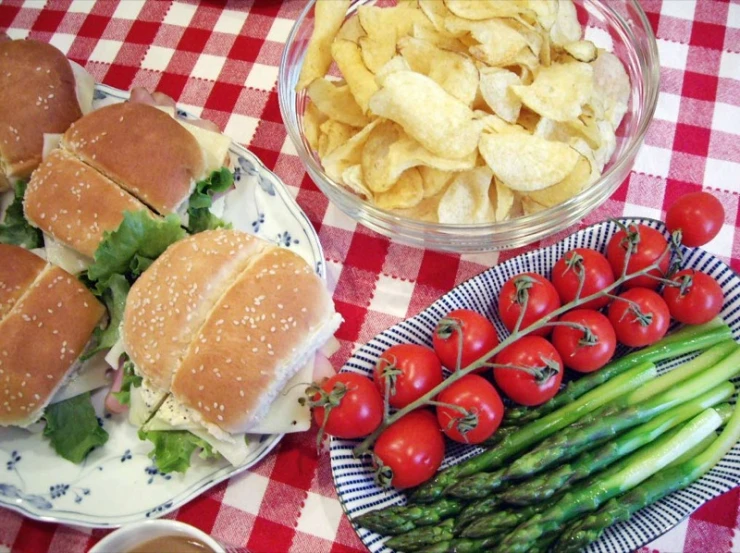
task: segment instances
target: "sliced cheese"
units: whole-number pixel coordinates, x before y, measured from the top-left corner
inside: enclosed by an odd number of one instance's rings
[[[83,115],[87,114],[93,110],[93,102],[95,83],[94,78],[82,67],[73,61],[69,60],[75,78],[76,86],[76,93],[79,106]]]
[[[119,369],[119,362],[120,358],[125,352],[123,341],[120,337],[115,344],[111,348],[105,356],[105,362],[111,367],[115,369]]]
[[[59,267],[72,274],[77,274],[86,270],[92,264],[93,260],[72,249],[53,238],[44,232],[44,240],[46,252],[46,259],[51,263]]]
[[[234,466],[238,466],[244,463],[250,451],[248,443],[248,437],[244,435],[238,436],[234,443],[227,442],[216,438],[204,430],[200,429],[198,430],[189,430],[194,434],[208,443],[230,463]]]
[[[318,351],[327,358],[329,358],[337,352],[340,348],[340,344],[338,340],[332,335],[327,341]]]
[[[105,360],[105,356],[103,352],[99,352],[83,363],[73,378],[58,390],[49,403],[52,404],[66,400],[84,393],[102,388],[111,384],[111,380],[107,372],[109,368]]]
[[[179,123],[194,136],[203,150],[204,154],[206,177],[212,172],[218,170],[223,166],[228,154],[231,143],[231,138],[218,132],[207,130],[187,122],[179,118],[175,118]]]

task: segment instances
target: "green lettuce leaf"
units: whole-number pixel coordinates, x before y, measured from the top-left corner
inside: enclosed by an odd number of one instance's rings
[[[208,178],[196,183],[196,187],[189,199],[188,216],[189,216],[188,229],[191,234],[195,234],[207,230],[219,228],[228,228],[232,226],[210,212],[213,195],[227,190],[234,184],[233,175],[225,166],[219,170],[212,172]]]
[[[207,442],[188,431],[149,431],[139,430],[138,436],[142,440],[149,440],[155,445],[154,450],[148,455],[153,459],[158,470],[163,473],[178,472],[184,473],[190,466],[190,460],[193,453],[197,448],[201,448],[200,457],[204,459],[213,458],[220,456]]]
[[[23,200],[27,184],[25,181],[18,181],[15,186],[13,202],[7,208],[3,222],[0,225],[0,243],[11,244],[31,249],[38,248],[43,246],[43,236],[40,230],[31,226],[24,216],[23,205]]]
[[[42,434],[49,439],[52,446],[60,456],[76,464],[80,464],[94,447],[105,444],[108,439],[108,433],[100,426],[90,399],[90,392],[47,406],[44,416],[47,424]]]
[[[172,214],[163,219],[153,219],[145,210],[135,212],[124,212],[124,219],[115,231],[105,233],[102,241],[95,252],[94,263],[88,268],[87,278],[96,284],[96,291],[102,295],[108,287],[108,280],[115,274],[126,275],[135,278],[173,243],[185,237],[185,231],[181,228],[179,218]]]
[[[119,330],[123,315],[126,300],[130,287],[129,283],[123,275],[119,274],[113,274],[108,280],[108,285],[106,290],[102,293],[102,298],[109,314],[109,322],[106,329],[96,328],[94,336],[96,341],[95,347],[85,353],[82,359],[83,361],[91,357],[98,352],[104,350],[109,349],[118,341],[119,335]]]
[[[142,382],[142,377],[137,375],[134,370],[134,363],[127,358],[122,367],[123,372],[123,376],[121,388],[119,392],[113,392],[113,396],[123,405],[130,405],[130,395],[131,387],[140,387]]]

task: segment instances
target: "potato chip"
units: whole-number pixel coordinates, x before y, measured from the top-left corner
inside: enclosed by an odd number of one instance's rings
[[[630,83],[629,78],[619,58],[610,52],[599,50],[597,59],[592,63],[594,84],[593,95],[590,101],[592,105],[596,102],[600,102],[601,112],[605,118],[609,121],[614,129],[618,128],[626,111],[630,95]]]
[[[425,198],[417,205],[410,208],[393,210],[394,214],[404,217],[415,220],[434,223],[438,223],[438,208],[442,195],[440,194],[431,197]]]
[[[389,9],[362,5],[357,10],[360,24],[368,35],[359,39],[362,57],[366,67],[374,74],[395,55],[396,31],[395,26],[387,24]]]
[[[375,194],[375,201],[378,208],[385,209],[395,209],[410,208],[419,204],[423,198],[423,186],[421,176],[417,168],[411,168],[403,173],[394,186],[387,191],[379,194]]]
[[[387,75],[383,88],[373,95],[369,103],[370,110],[377,115],[394,121],[401,125],[407,133],[433,153],[446,158],[457,159],[467,156],[474,152],[480,136],[481,125],[473,120],[473,113],[467,106],[450,95],[430,78],[410,71],[401,71]]]
[[[351,93],[348,85],[337,86],[323,77],[313,81],[307,89],[307,94],[315,106],[325,115],[342,123],[356,127],[363,127],[369,123],[369,119],[364,114]]]
[[[556,64],[542,68],[532,84],[528,86],[513,86],[512,91],[519,96],[524,104],[542,116],[557,121],[568,121],[576,118],[582,113],[582,107],[591,97],[593,89],[593,71],[590,65],[579,62],[573,62],[565,64]]]
[[[520,0],[443,0],[449,11],[458,17],[470,20],[485,20],[498,17],[505,18],[514,17],[518,15],[526,9]]]
[[[552,0],[528,0],[527,4],[527,8],[535,13],[538,23],[545,31],[549,31],[555,22],[557,15],[558,8],[557,3]]]
[[[353,165],[343,170],[341,177],[341,183],[345,185],[350,190],[367,200],[373,201],[373,194],[365,185],[362,176],[362,170],[360,165]]]
[[[357,129],[353,127],[332,119],[329,119],[320,125],[321,134],[319,141],[319,156],[326,156],[333,152],[336,148],[346,143],[353,135],[357,133]]]
[[[550,37],[554,45],[563,47],[567,44],[580,40],[582,36],[582,29],[578,20],[575,6],[571,0],[557,0],[558,7],[555,22],[550,29]]]
[[[454,19],[446,18],[445,23],[445,28],[454,34],[468,32],[479,44],[470,48],[470,53],[476,58],[491,66],[503,66],[510,65],[516,62],[522,49],[529,48],[526,39],[519,33],[500,20],[492,19],[484,21],[469,21],[458,18]]]
[[[423,187],[423,195],[425,199],[440,194],[451,180],[455,173],[448,171],[444,171],[430,167],[424,166],[420,166],[419,169],[422,179]]]
[[[513,190],[526,191],[540,190],[561,181],[572,171],[579,157],[578,153],[566,144],[548,141],[525,133],[507,133],[505,134],[482,134],[480,141],[479,150],[497,178]]]
[[[517,125],[523,128],[530,133],[534,133],[538,124],[542,117],[525,107],[523,107],[517,120]]]
[[[468,47],[460,39],[449,36],[437,30],[433,27],[416,24],[413,28],[411,36],[425,41],[441,49],[461,53],[468,54]]]
[[[451,95],[470,106],[475,98],[479,82],[479,75],[474,63],[468,58],[460,54],[443,50],[427,42],[416,38],[407,37],[400,40],[397,45],[400,52],[412,70],[428,76],[438,84]]]
[[[612,156],[616,147],[616,138],[614,130],[608,121],[599,121],[597,124],[602,140],[601,145],[594,153],[594,157],[601,172]]]
[[[511,90],[511,86],[521,85],[521,79],[514,73],[505,69],[497,68],[482,68],[480,71],[480,91],[483,98],[492,111],[503,120],[514,124],[519,116],[522,104],[518,96]]]
[[[360,38],[366,35],[358,17],[349,17],[342,25],[336,36],[336,39],[345,40],[358,44]]]
[[[515,206],[516,197],[513,191],[505,185],[499,180],[499,179],[495,179],[495,186],[492,186],[489,195],[492,205],[495,205],[495,221],[504,221],[509,219]],[[495,194],[495,203],[491,197]]]
[[[523,21],[512,19],[507,19],[502,21],[509,26],[513,30],[520,34],[525,40],[530,50],[535,57],[539,57],[544,43],[543,35],[539,29],[534,28]]]
[[[532,215],[543,211],[548,208],[536,202],[530,198],[524,195],[521,200],[523,212],[524,215]]]
[[[483,126],[483,130],[488,132],[497,133],[525,132],[522,128],[517,125],[512,124],[505,121],[497,115],[478,110],[473,113],[476,120],[481,122]]]
[[[539,204],[546,207],[551,207],[564,202],[582,191],[590,184],[591,170],[591,165],[585,157],[579,157],[574,169],[561,181],[552,186],[541,190],[530,192],[527,196]]]
[[[453,160],[437,156],[427,150],[419,143],[405,134],[401,127],[390,121],[386,121],[376,127],[369,136],[362,153],[362,162],[364,179],[368,187],[375,192],[383,192],[391,188],[405,171],[413,167],[424,165],[446,171],[458,171],[474,168],[477,155],[475,151],[463,158]]]
[[[492,181],[493,175],[490,169],[484,166],[473,170],[460,173],[454,178],[441,198],[438,208],[438,218],[440,223],[453,224],[465,224],[486,223],[495,222],[495,214],[489,198],[489,191]]]
[[[313,102],[308,101],[303,116],[303,128],[306,139],[313,150],[318,150],[319,138],[321,134],[320,126],[328,119],[313,103]]]
[[[377,71],[375,78],[378,85],[380,87],[384,86],[385,78],[392,73],[399,71],[410,71],[411,69],[403,56],[396,55]]]
[[[296,92],[304,89],[315,79],[326,75],[331,65],[332,59],[331,45],[343,22],[350,4],[350,0],[317,0],[315,7],[314,29],[310,38],[300,75],[296,87]]]
[[[419,27],[424,27],[428,29],[434,29],[434,26],[421,10],[416,2],[400,3],[396,8],[387,8],[385,9],[391,11],[390,22],[396,29],[396,34],[398,39],[408,36],[412,36],[414,28]]]
[[[587,63],[594,61],[597,57],[597,50],[593,42],[586,40],[581,40],[564,45],[564,49],[570,56],[579,61]]]
[[[331,46],[331,51],[332,55],[347,83],[357,103],[365,114],[367,112],[369,99],[378,89],[374,76],[367,68],[363,62],[359,46],[352,42],[345,40],[335,40]]]
[[[324,157],[321,158],[324,169],[327,175],[332,179],[336,181],[341,181],[343,172],[349,167],[353,165],[359,165],[361,161],[362,150],[367,140],[368,136],[372,131],[381,121],[375,120]]]
[[[445,6],[443,2],[439,0],[419,0],[418,3],[420,9],[432,24],[437,31],[447,34],[445,27],[445,18],[451,15],[451,14]]]

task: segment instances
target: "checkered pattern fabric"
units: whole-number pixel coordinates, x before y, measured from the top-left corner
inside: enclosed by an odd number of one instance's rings
[[[280,118],[276,88],[279,60],[284,42],[305,0],[156,1],[152,0],[58,0],[38,1],[0,0],[0,29],[12,38],[29,37],[50,42],[91,72],[96,80],[125,90],[138,85],[172,95],[183,109],[212,120],[236,141],[245,144],[282,178],[317,229],[326,254],[329,283],[337,306],[346,321],[337,334],[343,346],[332,360],[338,368],[358,345],[390,325],[418,312],[456,284],[523,250],[481,255],[450,255],[403,246],[367,230],[339,212],[305,174]],[[631,175],[610,200],[581,223],[585,225],[619,215],[660,217],[665,207],[682,194],[703,189],[712,190],[726,207],[726,222],[720,234],[706,248],[740,270],[740,216],[737,209],[740,190],[740,2],[712,0],[640,0],[657,34],[661,63],[661,94],[655,118]],[[315,433],[287,436],[278,449],[251,471],[225,482],[179,509],[173,517],[201,528],[229,547],[260,553],[360,552],[364,550],[336,499],[327,455],[314,454]],[[705,505],[690,518],[642,551],[721,553],[740,550],[735,533],[740,524],[740,488]],[[86,550],[105,534],[28,520],[0,508],[0,551],[31,553],[78,553]]]

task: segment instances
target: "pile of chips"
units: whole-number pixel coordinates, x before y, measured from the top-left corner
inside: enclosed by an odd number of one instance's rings
[[[584,39],[572,0],[405,0],[392,7],[361,6],[347,19],[349,0],[316,0],[314,27],[297,87],[308,94],[303,123],[306,138],[319,157],[328,176],[380,208],[418,220],[452,224],[492,223],[540,211],[568,200],[597,181],[616,146],[615,131],[626,112],[631,82],[619,58]]]

